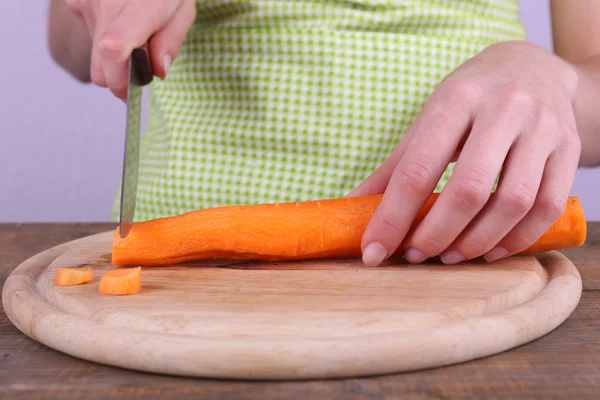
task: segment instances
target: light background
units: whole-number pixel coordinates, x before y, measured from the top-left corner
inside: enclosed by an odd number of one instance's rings
[[[0,184],[0,222],[91,222],[108,220],[120,175],[124,140],[125,106],[106,90],[78,83],[53,63],[49,55],[46,44],[47,16],[48,0],[0,1],[0,35],[2,45],[0,71]],[[526,26],[529,40],[551,50],[551,39],[548,4],[547,0],[521,0],[522,20]],[[600,169],[579,170],[571,195],[579,195],[589,220],[600,220],[600,202],[595,201],[600,195]],[[81,115],[75,119],[68,115]]]

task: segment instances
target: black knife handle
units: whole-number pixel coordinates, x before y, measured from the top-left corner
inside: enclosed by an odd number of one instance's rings
[[[153,79],[153,73],[151,65],[149,58],[148,53],[144,48],[135,48],[133,51],[131,56],[134,68],[136,72],[138,83],[143,86],[149,84]]]

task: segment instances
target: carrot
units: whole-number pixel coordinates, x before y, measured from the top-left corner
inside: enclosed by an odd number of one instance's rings
[[[121,238],[117,229],[114,235],[112,250],[112,263],[116,266],[138,265],[157,266],[173,264],[195,260],[217,259],[274,261],[325,258],[359,257],[361,253],[361,238],[369,220],[381,200],[381,195],[292,203],[265,204],[245,206],[226,206],[194,211],[176,216],[151,220],[134,224],[127,237]],[[586,240],[586,222],[581,205],[577,197],[571,197],[568,201],[564,213],[537,242],[522,253],[530,253],[579,246]],[[413,221],[413,228],[425,217],[439,196],[434,192]],[[399,247],[397,254],[404,250]]]
[[[132,268],[112,270],[103,275],[100,281],[99,287],[98,289],[99,293],[110,295],[127,295],[139,293],[142,285],[141,280],[141,267],[136,268]]]
[[[73,286],[88,282],[92,280],[94,275],[94,270],[90,267],[84,267],[82,268],[58,268],[55,275],[54,282],[57,286]]]

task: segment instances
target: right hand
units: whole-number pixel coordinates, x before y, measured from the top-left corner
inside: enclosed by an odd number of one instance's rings
[[[171,64],[178,55],[188,31],[194,22],[196,14],[195,0],[65,0],[72,11],[84,22],[92,37],[92,47],[90,72],[92,82],[101,87],[107,87],[119,98],[126,99],[128,82],[128,60],[133,49],[139,47],[147,47],[154,75],[164,79]]]

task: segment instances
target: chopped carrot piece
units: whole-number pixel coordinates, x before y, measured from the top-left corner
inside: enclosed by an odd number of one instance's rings
[[[84,267],[82,268],[58,268],[54,279],[54,283],[58,286],[73,286],[88,282],[92,280],[94,275],[94,270],[90,267]]]
[[[99,288],[99,293],[110,295],[126,295],[135,294],[139,292],[141,288],[141,267],[134,268],[118,269],[109,271],[101,278]]]

